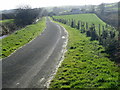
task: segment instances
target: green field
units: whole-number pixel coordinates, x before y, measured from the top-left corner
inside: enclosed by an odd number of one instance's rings
[[[95,24],[96,28],[97,32],[98,31],[99,23],[100,25],[100,29],[102,33],[102,27],[103,25],[105,29],[110,30],[116,30],[114,28],[109,25],[107,26],[109,27],[105,28],[106,24],[106,23],[101,20],[101,19],[96,16],[96,14],[77,14],[73,15],[68,15],[56,16],[52,16],[56,19],[62,19],[72,21],[70,20],[75,20],[76,25],[78,22],[78,21],[86,23],[87,22],[88,23],[88,27],[89,27],[93,24]]]
[[[61,25],[64,27],[65,27],[69,34],[69,38],[67,47],[67,51],[65,55],[65,58],[58,70],[57,73],[51,82],[50,87],[51,88],[117,88],[118,86],[118,78],[119,74],[118,72],[118,68],[114,62],[110,61],[110,59],[105,56],[110,56],[103,52],[105,51],[105,50],[103,46],[99,45],[99,42],[97,41],[90,41],[90,37],[86,37],[86,35],[79,32],[79,30],[72,28],[71,27],[64,24],[58,23]],[[56,16],[54,17],[64,18],[67,16]],[[100,20],[100,22],[104,24],[105,23]],[[73,15],[70,15],[70,17],[73,17]],[[85,20],[83,17],[82,20]],[[78,16],[80,15],[76,15],[74,16]],[[91,22],[92,18],[89,22]],[[99,23],[98,20],[97,23]],[[97,18],[96,15],[95,17]],[[69,18],[68,16],[67,18]]]
[[[100,19],[94,14],[76,14],[74,15],[66,15],[58,16],[54,16],[55,18],[62,19],[60,18],[64,19],[68,19],[66,20],[71,19],[77,20],[76,21],[77,23],[80,19],[81,22],[88,22],[90,25],[91,23],[98,24],[105,25],[107,24]]]
[[[0,41],[1,45],[0,45],[2,48],[2,54],[1,52],[0,58],[4,58],[8,56],[20,47],[24,45],[29,42],[37,36],[41,34],[40,33],[44,30],[45,26],[45,18],[44,18],[35,24],[29,25],[22,29],[17,31],[14,33],[10,35],[5,38],[4,38]]]
[[[6,20],[0,20],[0,23],[4,24],[7,23],[14,23],[14,19],[8,19]]]

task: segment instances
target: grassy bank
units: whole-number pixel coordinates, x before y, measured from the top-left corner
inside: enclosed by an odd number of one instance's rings
[[[97,41],[90,41],[90,38],[85,35],[86,34],[81,34],[79,30],[72,28],[64,24],[58,23],[61,25],[64,27],[65,27],[69,34],[69,39],[67,48],[68,50],[65,55],[65,58],[58,70],[57,73],[51,82],[50,87],[51,88],[117,88],[118,86],[118,78],[119,74],[118,72],[118,68],[115,63],[109,60],[110,59],[105,56],[109,56],[103,51],[105,50],[103,46],[99,45],[99,42]]]
[[[14,23],[14,19],[7,19],[5,20],[0,20],[0,23],[4,24],[7,23]]]
[[[45,18],[44,18],[40,21],[39,21],[35,24],[29,25],[26,27],[18,31],[16,31],[16,32],[1,40],[0,43],[2,42],[1,48],[2,46],[2,52],[0,56],[0,58],[4,58],[8,56],[20,47],[31,41],[33,39],[39,35],[40,35],[40,33],[44,30],[45,26]]]

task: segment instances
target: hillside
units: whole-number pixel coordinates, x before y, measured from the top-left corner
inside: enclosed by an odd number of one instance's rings
[[[88,36],[87,38],[85,34],[80,33],[80,31],[64,24],[58,23],[61,25],[65,27],[69,34],[69,39],[67,49],[67,53],[65,54],[65,58],[58,70],[57,73],[53,79],[51,83],[50,88],[117,88],[118,86],[118,75],[119,77],[118,68],[114,62],[110,61],[110,59],[106,57],[110,56],[103,52],[105,51],[105,50],[103,46],[99,45],[99,42],[97,41],[90,41],[90,39]]]

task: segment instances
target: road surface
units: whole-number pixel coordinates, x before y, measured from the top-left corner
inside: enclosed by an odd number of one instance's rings
[[[61,59],[63,48],[63,47],[66,42],[67,33],[65,32],[64,28],[57,24],[52,22],[49,18],[46,18],[46,28],[44,31],[44,32],[31,42],[27,44],[18,50],[13,54],[9,57],[2,60],[2,87],[5,88],[43,88],[47,87],[47,83],[51,77],[55,70]]]

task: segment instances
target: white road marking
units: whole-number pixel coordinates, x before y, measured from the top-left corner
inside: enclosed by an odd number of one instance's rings
[[[62,26],[61,26],[64,30],[65,34],[66,32],[66,38],[65,36],[66,39],[62,47],[64,48],[61,50],[61,54],[62,56],[60,58],[60,62],[59,60],[57,67],[56,65],[56,69],[53,71],[53,75],[52,73],[50,77],[48,80],[45,85],[48,89],[49,87],[49,86],[52,80],[57,72],[57,71],[61,64],[64,59],[64,56],[67,51],[66,46],[67,48],[68,37],[68,33],[66,29]]]
[[[21,83],[16,83],[16,85],[19,85]]]
[[[65,39],[65,36],[62,36],[62,39]]]
[[[41,85],[39,84],[46,78],[41,78],[37,83],[37,85]]]
[[[41,78],[39,81],[39,83],[43,81],[45,78]]]

